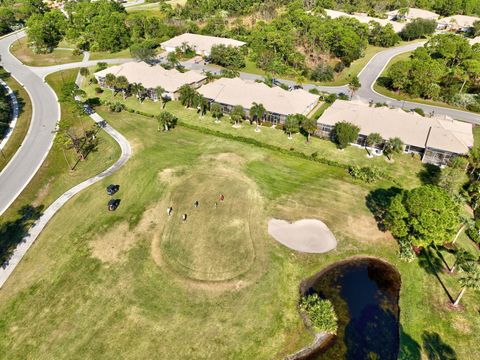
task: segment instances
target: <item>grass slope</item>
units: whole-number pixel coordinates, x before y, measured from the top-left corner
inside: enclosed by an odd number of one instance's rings
[[[261,359],[281,358],[311,341],[312,335],[305,330],[296,309],[299,281],[329,264],[352,255],[367,254],[381,257],[397,266],[403,277],[400,302],[402,330],[401,337],[403,358],[420,358],[420,350],[430,356],[433,350],[452,347],[460,360],[480,357],[475,335],[480,329],[478,318],[479,293],[466,292],[463,311],[450,311],[445,305],[448,300],[431,267],[423,258],[409,264],[398,261],[396,242],[388,235],[379,231],[365,203],[366,196],[376,187],[388,188],[390,183],[381,183],[371,186],[352,182],[344,170],[286,156],[252,146],[179,127],[168,133],[158,132],[154,119],[126,113],[106,113],[100,108],[100,113],[132,143],[135,154],[124,168],[110,178],[84,191],[69,202],[50,223],[0,293],[0,357],[11,359],[39,358],[48,359],[102,359],[133,358],[204,359],[210,358]],[[271,216],[291,220],[308,217],[323,219],[336,235],[339,245],[335,251],[320,255],[298,254],[278,244],[267,235],[266,221]],[[251,236],[255,257],[251,265],[245,268],[242,233],[224,242],[212,236],[212,209],[202,206],[215,198],[219,188],[226,193],[226,201],[235,201],[239,208],[229,208],[230,219],[244,221],[251,207],[260,205],[255,216],[258,231]],[[183,262],[221,273],[227,259],[243,266],[245,271],[236,278],[226,281],[200,281],[168,262],[172,256],[180,256]],[[104,186],[111,182],[122,184],[118,197],[123,201],[117,211],[111,214],[106,211]],[[193,212],[192,199],[201,199],[201,207],[192,217],[193,223],[179,224],[177,219],[167,217],[166,208],[174,200],[177,218],[183,211]],[[439,274],[447,289],[453,293],[460,291],[455,276]],[[218,176],[217,167],[233,172],[227,181]],[[258,201],[252,204],[246,194],[254,190]],[[173,249],[165,252],[165,240]],[[238,259],[232,254],[239,248]]]
[[[19,39],[13,43],[10,49],[13,55],[19,59],[23,64],[30,66],[46,66],[62,64],[74,62],[78,62],[82,60],[82,55],[73,55],[72,50],[55,49],[52,53],[46,54],[37,54],[33,52],[31,48],[28,47],[27,42],[27,36]]]

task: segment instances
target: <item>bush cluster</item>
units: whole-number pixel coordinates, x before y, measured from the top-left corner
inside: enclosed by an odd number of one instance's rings
[[[332,334],[336,334],[338,326],[337,323],[338,319],[331,301],[326,299],[322,299],[316,294],[312,294],[303,297],[300,302],[300,309],[308,318],[312,326],[315,330],[317,332]]]

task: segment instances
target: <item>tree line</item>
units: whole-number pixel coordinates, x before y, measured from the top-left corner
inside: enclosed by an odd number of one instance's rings
[[[453,34],[440,34],[435,36],[423,47],[417,48],[408,59],[394,63],[387,72],[384,84],[393,90],[405,93],[415,97],[420,97],[428,99],[437,99],[466,108],[472,111],[480,111],[480,99],[477,95],[480,91],[480,44],[470,45],[467,39]]]
[[[11,104],[8,96],[3,86],[0,86],[0,140],[3,139],[9,127],[9,124],[11,120],[12,114]]]

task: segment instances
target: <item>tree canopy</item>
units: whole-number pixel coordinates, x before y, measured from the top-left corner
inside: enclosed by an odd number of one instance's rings
[[[460,223],[458,206],[444,189],[434,185],[426,185],[410,190],[406,190],[395,196],[392,200],[387,209],[385,220],[385,225],[397,239],[406,239],[414,245],[418,247],[426,247],[432,244],[443,244],[452,241]]]

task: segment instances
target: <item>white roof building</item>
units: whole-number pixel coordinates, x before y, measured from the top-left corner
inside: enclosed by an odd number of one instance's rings
[[[409,20],[417,19],[418,18],[430,20],[437,20],[440,16],[437,14],[431,11],[426,10],[417,8],[409,8],[408,7],[407,12],[404,16],[401,15],[399,10],[395,10],[385,13],[387,14],[389,18],[401,18],[403,17]]]
[[[149,90],[160,86],[164,88],[166,92],[172,94],[176,92],[181,86],[186,84],[193,85],[197,84],[205,80],[206,76],[193,70],[182,73],[175,69],[167,70],[159,65],[150,65],[144,62],[130,62],[119,65],[113,66],[95,73],[96,79],[105,78],[106,75],[110,73],[116,76],[125,76],[129,83],[139,83]]]
[[[199,93],[205,97],[215,102],[229,106],[241,105],[243,108],[248,110],[254,102],[263,105],[268,112],[285,116],[292,114],[301,114],[306,115],[315,107],[319,100],[318,96],[301,89],[288,91],[278,87],[270,87],[265,84],[238,78],[221,78],[198,89]]]
[[[196,51],[197,54],[204,56],[208,56],[211,52],[211,48],[216,45],[223,45],[227,46],[240,47],[247,43],[240,41],[228,38],[216,37],[189,33],[185,33],[162,43],[161,42],[161,47],[168,52],[172,52],[186,44],[191,48]]]
[[[359,102],[336,100],[323,114],[316,122],[320,125],[334,126],[337,122],[346,121],[354,124],[360,128],[360,134],[367,136],[372,133],[378,133],[385,139],[398,137],[407,145],[423,149],[430,148],[456,154],[466,154],[474,144],[472,124],[462,122],[446,117],[424,117],[414,112],[406,112],[401,109],[391,109],[387,107],[370,107],[369,104]]]
[[[362,23],[368,24],[372,21],[377,21],[380,25],[384,26],[388,24],[392,25],[395,32],[400,32],[404,27],[406,23],[402,23],[385,19],[376,18],[365,15],[354,15],[339,11],[327,9],[325,9],[326,14],[333,19],[341,17],[355,18]]]
[[[467,29],[473,27],[474,22],[480,20],[480,18],[478,17],[462,15],[453,15],[455,16],[446,17],[439,20],[438,19],[438,24],[450,29],[457,30]]]

